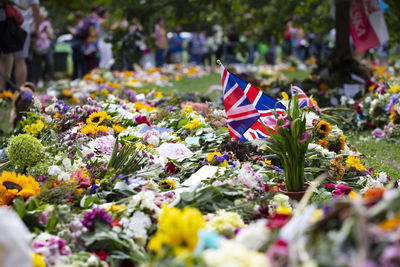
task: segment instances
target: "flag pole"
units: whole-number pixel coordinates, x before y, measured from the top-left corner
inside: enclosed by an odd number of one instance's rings
[[[216,62],[220,67],[222,64],[220,60],[218,59],[217,58]]]

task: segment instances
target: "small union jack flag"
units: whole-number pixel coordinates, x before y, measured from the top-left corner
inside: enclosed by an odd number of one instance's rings
[[[247,83],[225,69],[223,65],[221,65],[222,82],[224,93],[224,101],[228,122],[228,127],[231,133],[231,137],[241,141],[258,139],[261,138],[268,138],[270,135],[265,127],[268,127],[270,130],[275,131],[268,123],[267,117],[275,118],[273,111],[274,111],[280,115],[284,113],[286,109],[284,105],[273,98],[265,94],[260,90],[249,83]],[[253,117],[248,121],[234,121],[239,124],[233,124],[233,120],[229,120],[228,112],[227,110],[232,106],[226,98],[227,86],[226,77],[228,77],[232,83],[231,87],[235,88],[236,91],[238,89],[242,92],[237,92],[237,95],[245,98],[240,106],[242,106],[245,102],[247,112],[252,111],[250,112],[254,115],[256,111],[258,115]],[[243,122],[247,129],[241,135],[239,139],[237,139],[238,135],[232,136],[232,132],[240,132],[236,129],[237,125],[242,125]],[[249,126],[250,121],[254,121]],[[251,106],[247,106],[249,102]],[[257,120],[253,119],[257,117]],[[258,119],[262,119],[262,122]]]
[[[299,87],[291,85],[291,90],[292,94],[292,98],[293,100],[297,92],[298,94],[298,104],[299,108],[311,107],[312,108],[319,114],[320,114],[320,110],[318,106],[312,101],[311,100]]]
[[[243,137],[244,133],[259,119],[260,115],[259,113],[251,103],[237,83],[233,77],[234,75],[229,72],[225,69],[223,65],[220,65],[221,69],[222,87],[224,95],[224,102],[227,119],[228,128],[232,139],[239,140]]]

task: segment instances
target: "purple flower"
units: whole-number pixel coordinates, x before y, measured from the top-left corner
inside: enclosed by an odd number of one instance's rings
[[[89,195],[93,195],[99,187],[98,185],[94,184],[93,184],[90,189],[89,194]]]
[[[82,223],[85,227],[90,228],[94,227],[93,226],[93,223],[95,219],[101,220],[109,224],[110,227],[112,227],[111,222],[112,224],[113,220],[112,218],[108,213],[108,212],[103,209],[97,208],[92,209],[92,210],[85,213],[83,219],[82,218]]]
[[[385,111],[389,114],[391,109],[393,105],[397,104],[399,101],[399,95],[395,93],[396,94],[392,94],[390,101],[390,104],[389,102],[385,109]]]
[[[278,119],[279,120],[280,120],[284,123],[278,127],[280,128],[285,128],[290,126],[290,121],[288,119],[288,115],[286,114],[284,115],[280,115]]]
[[[311,135],[311,133],[306,131],[306,132],[303,133],[298,140],[299,145],[300,144],[308,140]]]
[[[379,128],[376,128],[372,133],[375,138],[386,138],[386,133],[385,135],[384,131]]]

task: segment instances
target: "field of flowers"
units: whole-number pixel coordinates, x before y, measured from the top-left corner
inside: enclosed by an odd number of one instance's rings
[[[368,166],[363,157],[346,135],[347,130],[375,128],[370,138],[386,139],[379,142],[397,142],[400,136],[399,84],[395,74],[375,67],[376,74],[358,98],[343,97],[335,108],[322,108],[320,115],[310,109],[301,110],[307,132],[294,142],[305,149],[304,178],[309,187],[301,201],[296,201],[281,193],[286,173],[278,155],[272,152],[271,140],[261,139],[243,143],[230,139],[223,101],[213,100],[208,95],[219,90],[218,86],[211,87],[206,95],[197,92],[177,93],[161,88],[183,78],[196,79],[217,70],[192,67],[170,66],[148,71],[124,72],[95,70],[81,80],[57,82],[40,95],[34,97],[30,109],[12,132],[1,139],[0,214],[5,220],[1,220],[0,257],[14,266],[57,266],[284,266],[288,264],[292,266],[396,266],[399,261],[400,194],[396,177],[390,177],[377,166]],[[287,79],[281,70],[291,71],[289,66],[282,65],[275,68],[259,67],[235,67],[236,73],[279,98],[287,106],[289,87],[280,87]],[[284,115],[277,119],[275,127],[278,133],[293,126]],[[12,97],[3,92],[2,105]],[[314,104],[325,94],[316,94]]]

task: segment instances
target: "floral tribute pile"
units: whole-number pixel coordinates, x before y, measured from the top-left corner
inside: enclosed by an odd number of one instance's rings
[[[65,87],[58,98],[35,99],[31,109],[20,122],[9,138],[2,140],[0,187],[0,216],[8,216],[10,224],[2,223],[5,239],[0,238],[1,247],[10,252],[1,255],[9,262],[33,261],[35,266],[131,266],[153,264],[157,266],[237,266],[330,265],[335,258],[337,266],[359,265],[386,266],[399,261],[399,252],[400,196],[397,183],[384,173],[364,165],[359,153],[352,149],[341,129],[310,111],[306,111],[306,133],[297,142],[307,142],[304,179],[311,184],[302,202],[293,201],[279,191],[285,173],[277,157],[269,149],[265,140],[243,143],[230,140],[224,109],[212,103],[185,103],[176,95],[166,95],[154,90],[143,90],[122,82],[131,74],[95,71],[89,78],[76,82],[76,88]],[[285,123],[283,115],[276,127],[291,127],[290,123]],[[94,86],[92,80],[101,79],[100,86]]]

